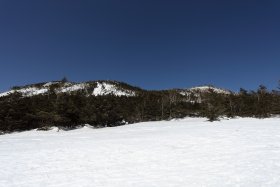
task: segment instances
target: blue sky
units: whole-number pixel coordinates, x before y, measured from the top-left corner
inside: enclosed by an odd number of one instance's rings
[[[280,1],[276,0],[265,1],[251,0],[220,1],[198,0],[189,1],[181,0],[78,0],[0,0],[0,91],[8,90],[12,86],[45,81],[58,80],[65,76],[72,81],[103,80],[117,80],[148,89],[186,88],[198,85],[210,84],[238,91],[241,87],[248,89],[256,89],[260,83],[270,88],[276,88],[280,75]]]

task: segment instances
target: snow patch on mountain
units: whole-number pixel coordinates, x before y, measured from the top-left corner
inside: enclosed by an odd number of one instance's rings
[[[197,86],[199,87],[195,87],[188,89],[192,92],[205,92],[203,93],[207,92],[211,91],[211,90],[216,93],[221,94],[230,94],[231,92],[227,90],[222,89],[211,86]]]
[[[11,91],[0,93],[0,97],[4,97],[9,95],[15,93],[15,90],[11,90]]]
[[[212,86],[197,86],[199,87],[195,87],[187,89],[178,90],[179,93],[184,96],[193,96],[195,97],[200,96],[201,93],[209,93],[210,91],[214,91],[212,92],[220,94],[225,94],[227,95],[232,93],[231,91],[224,89],[219,88]]]
[[[65,87],[61,87],[63,88],[57,92],[61,93],[65,93],[77,91],[85,89],[87,85],[84,83],[80,83],[78,84],[70,85]]]
[[[41,88],[31,87],[27,87],[29,88],[24,88],[16,90],[13,90],[6,92],[0,94],[0,97],[8,96],[9,95],[17,92],[21,94],[23,95],[21,96],[28,97],[29,97],[42,94],[46,93],[49,90],[46,88]]]
[[[102,82],[97,82],[97,86],[94,90],[92,94],[92,95],[96,96],[105,95],[109,95],[111,94],[117,96],[135,96],[135,92],[133,91],[121,89],[117,87],[113,84]]]
[[[209,93],[211,91],[215,92],[213,93],[228,95],[232,93],[233,92],[224,89],[216,88],[218,87],[208,86],[199,86],[197,87],[190,88],[188,89],[178,90],[178,93],[186,98],[188,102],[197,103],[201,103],[202,101],[202,94],[207,93]]]
[[[43,85],[43,87],[49,87],[56,84],[59,84],[61,82],[55,81],[53,82],[49,82]]]

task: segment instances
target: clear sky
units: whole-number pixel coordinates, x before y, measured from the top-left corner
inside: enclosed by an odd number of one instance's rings
[[[238,91],[241,86],[247,89],[256,89],[260,83],[270,88],[276,88],[280,75],[280,0],[236,0],[232,1],[218,0],[92,0],[0,0],[0,91],[8,90],[12,86],[45,81],[58,80],[65,76],[72,81],[101,80],[117,80],[148,89],[186,88],[198,85],[210,84]]]

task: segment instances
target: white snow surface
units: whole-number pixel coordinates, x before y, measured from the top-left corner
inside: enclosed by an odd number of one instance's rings
[[[243,187],[258,187],[263,186],[280,187],[280,118],[262,119],[241,118],[211,123],[202,118],[187,118],[180,120],[141,123],[111,128],[93,129],[86,127],[71,131],[59,131],[55,129],[50,131],[31,131],[20,133],[8,134],[0,136],[0,187],[52,187],[56,186],[63,187],[132,187],[193,187],[210,187],[238,186]]]
[[[196,102],[201,103],[202,101],[201,94],[205,93],[209,93],[210,90],[218,94],[223,94],[228,95],[232,93],[232,92],[228,90],[215,87],[211,86],[200,86],[191,88],[188,89],[180,90],[179,93],[180,94],[188,99],[188,101],[193,103]]]
[[[108,95],[110,94],[118,96],[135,96],[135,92],[128,90],[122,90],[117,87],[114,85],[109,83],[101,82],[102,83],[98,82],[97,81],[97,86],[94,90],[92,94],[92,95],[96,96],[103,95]]]
[[[43,87],[49,87],[56,84],[59,84],[61,82],[52,81],[54,82],[49,82],[43,85]]]
[[[197,86],[199,87],[194,87],[189,89],[190,91],[201,92],[209,92],[207,91],[212,90],[216,93],[223,94],[230,94],[230,91],[218,88],[211,86]]]
[[[62,93],[72,92],[85,89],[87,85],[84,83],[78,83],[80,84],[69,85],[65,87],[62,87],[61,91],[60,89],[59,92]]]
[[[24,96],[26,97],[30,97],[32,96],[46,93],[49,90],[46,88],[41,88],[31,87],[27,87],[29,88],[24,88],[17,90],[11,90],[7,92],[1,93],[0,92],[0,97],[8,96],[9,95],[16,92],[20,93]]]
[[[12,91],[8,91],[6,92],[0,93],[0,97],[8,96],[9,95],[15,92],[14,90],[10,90]]]

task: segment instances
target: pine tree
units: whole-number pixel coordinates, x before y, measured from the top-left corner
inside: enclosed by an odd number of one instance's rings
[[[68,80],[66,76],[64,76],[61,80],[62,83],[64,83],[68,82]]]

